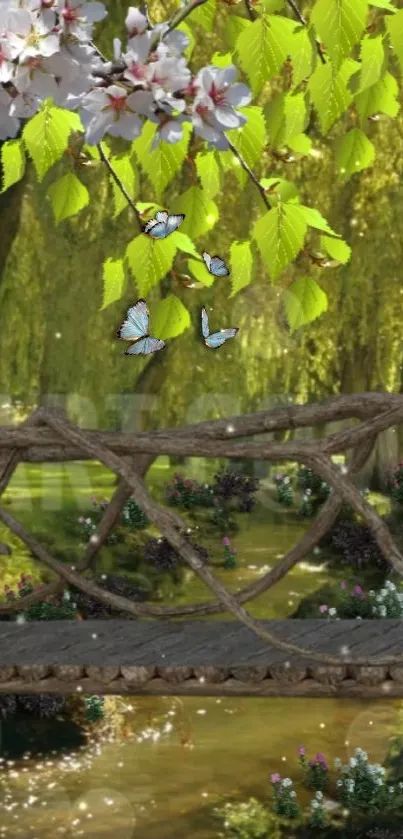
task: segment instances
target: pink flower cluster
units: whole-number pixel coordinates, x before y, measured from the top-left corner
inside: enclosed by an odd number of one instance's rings
[[[195,133],[215,147],[224,150],[228,148],[225,132],[245,125],[246,117],[236,109],[249,104],[252,94],[246,85],[236,82],[237,70],[233,65],[222,68],[207,65],[193,77],[183,54],[189,43],[188,37],[180,30],[170,30],[168,21],[152,26],[147,16],[134,7],[129,7],[125,21],[127,36],[125,49],[119,39],[114,39],[114,62],[107,62],[101,57],[92,42],[94,24],[103,20],[107,13],[103,3],[83,0],[0,0],[0,140],[16,137],[20,129],[20,120],[29,118],[36,114],[44,100],[50,98],[60,107],[78,111],[88,144],[98,144],[106,134],[132,141],[141,134],[145,117],[157,127],[153,147],[162,139],[172,145],[182,138],[183,123],[190,122]]]

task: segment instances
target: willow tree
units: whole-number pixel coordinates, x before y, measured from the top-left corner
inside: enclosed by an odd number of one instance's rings
[[[389,236],[400,209],[399,166],[391,149],[400,142],[399,89],[403,57],[401,42],[403,12],[400,2],[353,0],[322,0],[299,7],[295,0],[266,0],[225,5],[212,0],[193,1],[179,8],[151,2],[148,14],[153,24],[171,14],[172,31],[179,30],[189,39],[184,54],[194,79],[203,64],[223,68],[233,63],[253,93],[250,103],[237,109],[242,118],[240,127],[221,131],[220,142],[207,142],[196,130],[192,89],[174,92],[185,101],[188,118],[179,141],[150,147],[161,125],[145,118],[141,135],[129,141],[103,136],[100,148],[90,144],[79,115],[45,100],[36,114],[24,122],[21,139],[5,142],[2,159],[12,183],[29,167],[21,229],[4,277],[7,293],[1,307],[2,388],[26,394],[75,392],[98,406],[98,421],[108,421],[114,405],[99,410],[106,394],[157,393],[159,407],[145,420],[152,425],[181,422],[197,410],[201,416],[224,414],[238,400],[240,411],[258,405],[274,394],[293,394],[299,401],[339,390],[400,388],[401,347],[398,332],[401,302],[399,282],[399,238]],[[143,361],[121,357],[114,333],[128,306],[139,296],[147,296],[155,333],[168,342],[167,350]],[[218,327],[233,323],[241,328],[237,340],[213,354],[198,339],[201,302],[211,307]],[[145,220],[161,206],[187,214],[183,227],[162,243],[149,243],[141,231]],[[106,60],[113,60],[111,38],[123,36],[128,2],[107,3],[110,13],[94,30],[94,42]],[[200,259],[200,251],[219,252],[230,264],[229,280],[213,280]],[[125,91],[134,87],[123,74],[121,59],[104,71],[103,88],[116,82]]]

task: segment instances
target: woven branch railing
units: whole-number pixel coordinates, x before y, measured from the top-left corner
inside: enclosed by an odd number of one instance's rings
[[[403,557],[394,543],[388,527],[360,494],[351,479],[364,465],[373,448],[378,434],[403,420],[403,396],[379,393],[337,397],[325,403],[288,407],[216,421],[208,421],[183,428],[135,434],[80,430],[59,413],[39,408],[21,427],[0,427],[0,495],[3,493],[20,461],[34,461],[96,459],[120,476],[119,484],[109,505],[77,568],[56,560],[5,508],[0,508],[0,520],[25,543],[35,557],[58,575],[59,579],[42,590],[10,603],[0,603],[0,614],[23,610],[46,595],[61,591],[69,583],[94,598],[132,616],[164,618],[185,615],[200,615],[229,611],[258,637],[276,648],[329,665],[344,665],[347,661],[361,666],[391,665],[403,662],[403,656],[369,658],[336,657],[312,651],[280,640],[244,609],[242,604],[267,590],[278,581],[319,542],[335,521],[343,503],[347,503],[366,521],[391,568],[403,576]],[[245,458],[271,461],[292,460],[310,467],[331,487],[332,492],[310,529],[271,571],[234,595],[230,594],[200,558],[186,537],[187,526],[181,517],[154,501],[147,490],[142,478],[156,455],[174,455],[222,458]],[[99,587],[82,573],[93,565],[97,554],[118,518],[125,503],[131,496],[180,556],[217,597],[217,602],[175,607],[137,603]],[[237,439],[351,418],[359,419],[360,423],[319,440],[277,443],[265,440],[233,442]],[[331,454],[353,450],[348,475],[343,475],[331,460]]]

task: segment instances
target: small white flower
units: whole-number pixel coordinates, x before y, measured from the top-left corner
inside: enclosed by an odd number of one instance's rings
[[[351,768],[355,768],[357,765],[357,761],[353,756],[349,761],[349,765]]]
[[[335,758],[334,761],[334,766],[337,770],[338,769],[342,766],[342,762],[340,758]]]
[[[312,800],[310,805],[312,810],[319,808],[319,804],[318,801],[314,800]]]
[[[317,791],[315,794],[316,799],[318,800],[322,800],[323,798],[323,793],[321,791]]]
[[[335,607],[331,607],[328,612],[329,616],[332,617],[336,616],[337,612],[337,609]]]
[[[293,782],[292,781],[290,778],[285,778],[282,782],[282,786],[288,788],[286,787],[291,787]]]

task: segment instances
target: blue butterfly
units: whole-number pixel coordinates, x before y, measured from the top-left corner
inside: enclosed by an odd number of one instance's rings
[[[148,221],[143,231],[146,234],[155,239],[164,239],[176,230],[182,223],[185,218],[185,214],[171,215],[164,211],[158,211],[155,218]]]
[[[231,328],[223,329],[216,333],[210,334],[209,329],[208,315],[206,310],[203,306],[201,315],[202,321],[202,333],[206,346],[210,348],[218,348],[224,344],[228,340],[236,335],[239,330],[238,328]]]
[[[202,256],[208,270],[212,275],[219,277],[224,276],[228,276],[230,272],[225,262],[220,257],[216,256],[211,257],[207,252],[203,252]]]
[[[117,332],[117,336],[123,340],[136,342],[123,354],[130,355],[147,355],[162,349],[165,345],[164,341],[152,337],[148,334],[149,324],[149,311],[145,300],[139,299],[135,305],[128,310],[126,319]]]

